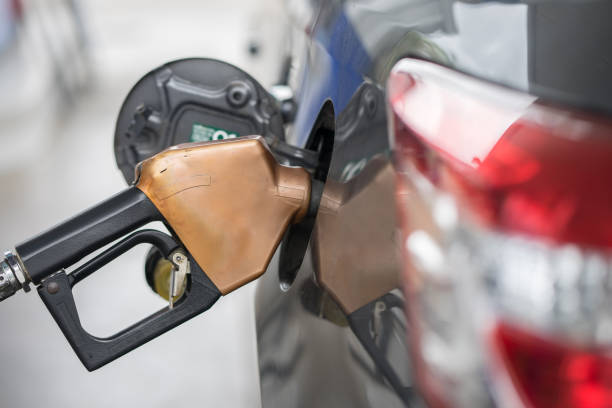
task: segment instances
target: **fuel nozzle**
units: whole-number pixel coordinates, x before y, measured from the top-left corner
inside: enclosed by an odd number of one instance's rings
[[[88,370],[95,370],[208,309],[221,297],[255,279],[264,273],[287,228],[305,217],[310,207],[311,176],[304,168],[282,165],[276,159],[261,136],[246,136],[238,139],[179,145],[161,152],[139,164],[137,179],[131,187],[46,231],[17,245],[0,260],[0,300],[6,299],[21,289],[29,291],[29,283],[35,286],[39,295],[78,356]],[[72,292],[74,286],[139,244],[152,245],[159,252],[159,258],[170,262],[168,292],[169,306],[107,338],[94,337],[83,328]],[[141,228],[154,220],[165,223],[170,233]]]
[[[4,257],[0,261],[0,301],[1,301],[11,296],[21,289],[27,292],[31,291],[29,286],[30,280],[17,255],[16,255],[9,251],[4,253]]]

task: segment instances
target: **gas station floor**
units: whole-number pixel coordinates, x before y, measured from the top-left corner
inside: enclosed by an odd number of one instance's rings
[[[81,2],[84,21],[89,36],[92,76],[87,86],[73,102],[61,107],[61,113],[40,136],[36,154],[21,156],[11,142],[27,135],[19,130],[22,123],[7,125],[0,120],[0,139],[4,156],[16,155],[15,165],[0,169],[0,226],[0,248],[11,249],[19,242],[122,190],[127,186],[113,162],[113,136],[116,116],[125,96],[135,82],[149,70],[171,59],[192,56],[206,56],[229,61],[249,71],[265,85],[272,83],[276,72],[275,57],[265,46],[257,59],[248,54],[249,27],[253,28],[253,13],[260,13],[266,2],[227,0],[223,2],[195,0],[175,0],[171,2],[89,0]],[[259,407],[259,388],[253,308],[254,285],[250,284],[222,299],[209,311],[97,371],[89,374],[81,364],[35,292],[18,294],[0,304],[0,322],[2,329],[0,356],[0,407],[107,407],[111,406],[174,407],[198,406]],[[137,248],[82,282],[74,292],[83,324],[92,334],[106,336],[165,306],[164,302],[150,291],[144,279],[143,267],[146,248]],[[23,122],[34,121],[42,117],[36,106]]]

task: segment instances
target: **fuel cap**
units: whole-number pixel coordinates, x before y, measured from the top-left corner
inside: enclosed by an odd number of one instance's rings
[[[189,142],[220,140],[249,135],[261,135],[270,144],[284,139],[283,120],[278,102],[251,76],[235,66],[218,60],[203,58],[192,58],[173,61],[154,69],[137,82],[124,101],[117,120],[114,143],[114,151],[117,164],[127,182],[132,184],[136,164],[173,145]]]

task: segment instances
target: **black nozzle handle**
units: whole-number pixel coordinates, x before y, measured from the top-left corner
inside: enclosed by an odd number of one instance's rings
[[[172,308],[167,307],[131,326],[107,338],[101,338],[91,335],[82,327],[72,292],[74,285],[134,246],[145,243],[152,244],[161,251],[162,255],[167,258],[179,244],[171,237],[161,232],[152,230],[138,230],[68,276],[64,270],[53,274],[38,287],[38,293],[84,366],[90,371],[95,370],[153,339],[210,308],[221,295],[219,291],[189,254],[185,251],[185,255],[190,263],[191,268],[185,293]]]
[[[164,221],[163,217],[154,205],[142,191],[135,187],[130,187],[122,192],[37,236],[16,246],[16,250],[30,278],[34,284],[38,284],[44,279],[56,272],[73,265],[86,256],[119,238],[152,221]]]

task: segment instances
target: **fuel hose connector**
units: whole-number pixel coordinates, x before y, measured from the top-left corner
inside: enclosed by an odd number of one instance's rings
[[[9,251],[4,253],[4,257],[0,261],[0,301],[1,301],[11,296],[21,289],[27,292],[31,290],[29,286],[30,280],[17,255],[16,255]]]

